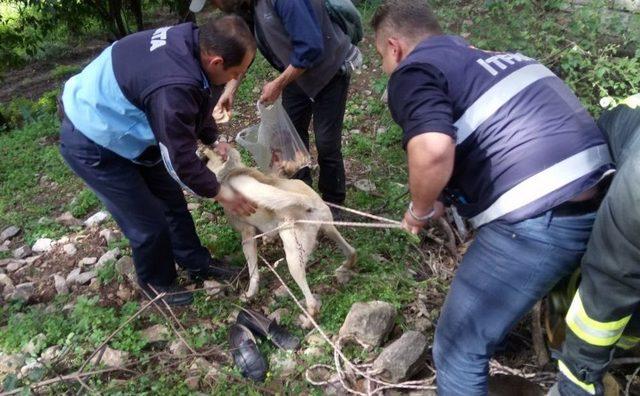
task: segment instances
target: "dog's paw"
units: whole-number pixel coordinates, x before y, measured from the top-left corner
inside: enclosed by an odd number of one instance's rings
[[[334,275],[339,284],[344,285],[346,284],[354,277],[355,273],[345,264],[343,264],[343,265],[336,269],[334,273]]]
[[[305,315],[301,313],[298,317],[298,323],[300,327],[306,330],[308,330],[314,328],[313,322]]]
[[[248,291],[243,293],[240,296],[240,301],[244,302],[248,302],[254,298],[257,293],[255,292],[252,293]]]

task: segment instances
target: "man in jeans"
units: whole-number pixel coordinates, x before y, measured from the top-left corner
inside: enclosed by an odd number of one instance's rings
[[[376,34],[376,47],[382,58],[384,72],[389,74],[389,105],[393,118],[404,130],[403,144],[407,152],[411,201],[403,221],[406,229],[416,234],[431,219],[443,213],[442,201],[453,204],[477,229],[476,239],[463,258],[449,291],[437,324],[433,352],[437,373],[438,394],[443,395],[486,395],[489,360],[508,332],[557,281],[575,269],[585,249],[600,200],[599,183],[612,166],[604,136],[575,96],[561,80],[537,61],[517,53],[488,52],[473,47],[460,37],[444,35],[426,1],[404,0],[384,0],[371,21]]]
[[[264,86],[260,100],[265,103],[272,103],[282,95],[283,104],[304,144],[309,147],[309,128],[312,117],[320,171],[318,187],[324,200],[332,203],[343,204],[346,195],[344,165],[341,150],[342,128],[351,73],[346,65],[350,60],[356,63],[361,62],[360,52],[350,41],[349,37],[332,21],[325,7],[324,0],[213,0],[212,5],[224,11],[244,15],[252,24],[258,47],[269,63],[282,74]],[[231,81],[218,102],[223,109],[230,111],[240,81]],[[310,168],[305,168],[295,176],[312,185]],[[198,1],[200,9],[205,1]]]
[[[566,317],[567,329],[566,339],[559,360],[559,380],[550,393],[551,395],[576,396],[604,394],[602,379],[613,356],[615,348],[628,349],[640,344],[640,316],[638,310],[640,306],[640,94],[630,98],[614,109],[604,113],[599,122],[601,129],[606,132],[612,156],[618,169],[610,188],[599,210],[590,240],[581,265],[581,283]]]
[[[132,34],[108,47],[79,74],[66,82],[62,98],[65,116],[62,122],[60,144],[61,154],[72,170],[85,181],[111,213],[131,245],[138,281],[143,289],[152,296],[162,292],[170,293],[163,298],[170,305],[185,305],[193,302],[192,294],[175,285],[177,264],[186,269],[192,280],[215,278],[228,281],[239,273],[212,257],[199,240],[181,188],[203,197],[212,198],[233,212],[248,215],[255,210],[254,205],[226,186],[222,186],[196,155],[197,140],[210,145],[216,141],[216,126],[211,116],[213,108],[226,82],[245,72],[255,55],[255,44],[251,33],[242,18],[228,16],[199,27],[189,23]],[[226,146],[220,145],[216,148],[224,155]]]

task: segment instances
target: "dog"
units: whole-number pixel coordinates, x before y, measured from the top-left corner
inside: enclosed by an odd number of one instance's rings
[[[255,202],[258,208],[256,212],[249,216],[239,216],[224,210],[232,227],[241,234],[243,241],[243,252],[247,262],[250,276],[249,287],[242,297],[249,299],[256,295],[259,285],[259,278],[256,235],[270,231],[296,220],[306,220],[332,222],[333,218],[330,209],[316,192],[301,180],[288,179],[267,175],[254,168],[247,167],[242,162],[239,152],[233,148],[228,149],[226,162],[217,152],[207,148],[202,151],[207,167],[216,174],[218,180]],[[287,264],[291,274],[304,296],[307,310],[313,317],[319,313],[320,303],[311,292],[306,277],[306,263],[316,244],[318,232],[322,231],[327,237],[336,243],[346,258],[340,267],[336,270],[336,274],[353,271],[357,257],[356,250],[344,239],[333,224],[303,224],[297,223],[282,228],[277,231],[283,243]],[[310,324],[303,320],[306,327]]]

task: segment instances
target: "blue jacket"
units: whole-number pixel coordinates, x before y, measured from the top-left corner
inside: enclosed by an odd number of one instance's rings
[[[66,115],[76,128],[94,142],[128,159],[137,162],[162,159],[169,173],[186,189],[201,196],[210,197],[217,195],[219,188],[215,175],[197,158],[196,151],[198,138],[206,144],[216,141],[217,129],[211,113],[224,87],[212,87],[200,66],[198,28],[190,23],[132,34],[108,47],[79,74],[71,78],[65,85],[63,93],[63,104]]]

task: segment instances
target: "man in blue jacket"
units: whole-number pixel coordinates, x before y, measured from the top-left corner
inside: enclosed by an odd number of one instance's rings
[[[393,118],[404,130],[403,144],[407,152],[411,201],[403,220],[406,230],[416,233],[431,219],[442,213],[441,199],[451,203],[478,229],[475,240],[463,258],[441,311],[436,330],[433,350],[439,395],[486,395],[489,360],[508,332],[556,282],[576,268],[585,249],[602,195],[603,178],[613,167],[604,136],[570,89],[548,69],[535,60],[521,54],[482,51],[471,46],[460,37],[444,35],[426,1],[404,0],[384,0],[371,21],[376,34],[376,47],[382,58],[384,71],[389,74],[389,105]]]
[[[225,280],[236,276],[237,272],[213,258],[199,240],[181,188],[200,196],[214,199],[233,212],[246,215],[255,211],[254,205],[241,195],[220,184],[196,155],[197,140],[210,145],[216,141],[217,129],[211,115],[225,83],[245,73],[255,54],[256,46],[252,35],[242,18],[227,16],[199,28],[189,23],[132,34],[108,47],[79,74],[71,78],[65,85],[62,99],[65,115],[62,122],[60,150],[68,165],[93,190],[113,216],[130,242],[139,284],[152,296],[162,292],[172,293],[163,298],[168,304],[183,305],[192,303],[193,295],[175,285],[176,263],[187,270],[191,280],[214,278]],[[217,149],[224,154],[226,146],[218,145]]]
[[[265,103],[272,103],[282,95],[283,105],[305,145],[309,147],[309,127],[312,116],[320,171],[318,187],[324,200],[341,205],[346,197],[344,164],[341,151],[342,129],[350,78],[350,67],[362,61],[358,48],[351,44],[351,40],[331,19],[326,9],[324,0],[301,0],[297,1],[277,0],[213,0],[211,5],[224,11],[243,15],[252,24],[258,47],[269,63],[282,74],[264,86],[260,100]],[[218,104],[224,109],[230,111],[239,82],[233,80],[228,85]],[[295,176],[312,185],[310,169],[305,168]],[[192,3],[192,10],[196,11],[204,5],[204,0],[197,0]]]

